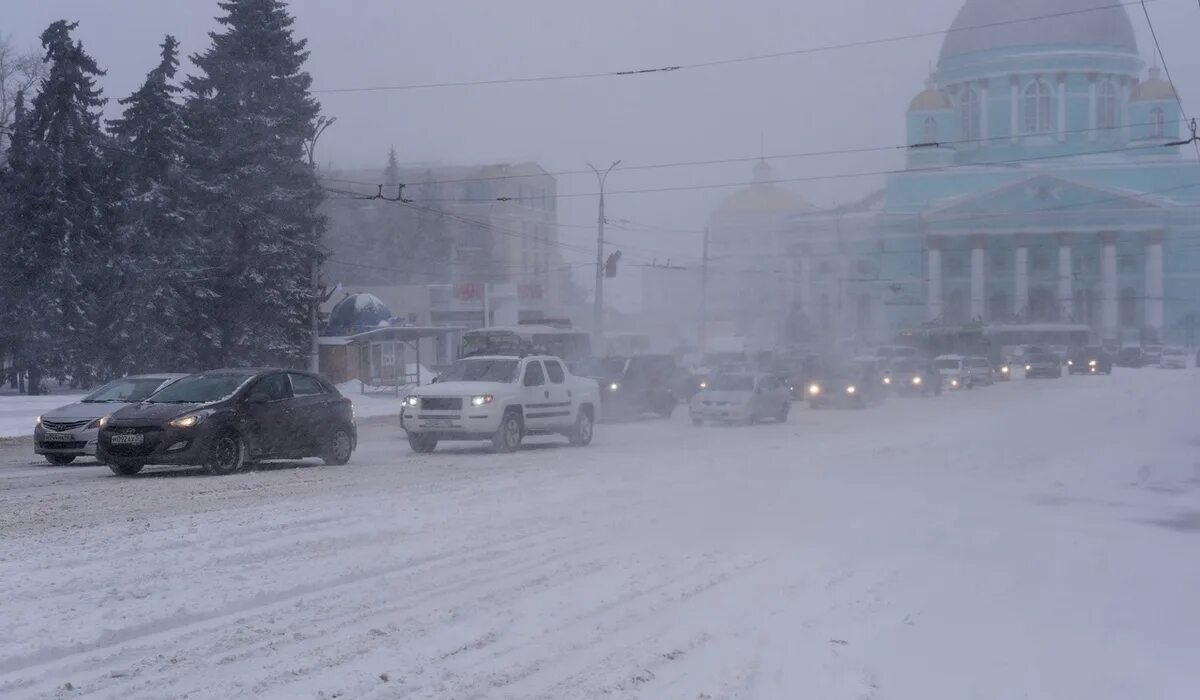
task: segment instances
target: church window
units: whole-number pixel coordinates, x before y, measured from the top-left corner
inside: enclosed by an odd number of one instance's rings
[[[962,129],[962,135],[965,140],[979,139],[980,134],[980,123],[981,107],[978,93],[975,89],[967,87],[960,98]]]
[[[1049,85],[1042,81],[1035,81],[1027,86],[1024,91],[1023,113],[1024,117],[1024,134],[1039,134],[1051,132],[1052,126],[1052,91]]]
[[[925,143],[934,143],[938,142],[938,127],[936,119],[932,117],[927,117],[924,122],[923,139]]]
[[[1163,109],[1159,107],[1155,107],[1150,111],[1151,134],[1151,138],[1161,138],[1165,137],[1165,114]]]
[[[1100,83],[1097,93],[1097,124],[1099,128],[1104,129],[1114,128],[1118,125],[1117,116],[1117,107],[1118,103],[1117,90],[1113,82],[1107,80]]]

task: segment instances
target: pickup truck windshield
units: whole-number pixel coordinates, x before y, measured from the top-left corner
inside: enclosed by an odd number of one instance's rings
[[[458,361],[445,370],[438,379],[439,383],[450,382],[479,382],[510,383],[514,381],[519,362],[515,360],[468,359]]]
[[[709,388],[715,391],[754,391],[754,377],[746,375],[721,375],[714,378],[711,382]]]

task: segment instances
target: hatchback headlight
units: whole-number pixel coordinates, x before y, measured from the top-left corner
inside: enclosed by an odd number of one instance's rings
[[[94,420],[90,423],[84,428],[86,430],[97,429],[105,427],[109,421],[109,416],[103,416]]]
[[[884,377],[883,382],[885,385],[889,385],[893,382],[892,381],[890,377]]]
[[[846,392],[851,395],[855,394],[857,391],[857,387],[852,385],[847,387]]]
[[[35,419],[35,425],[39,427],[42,423],[42,416],[38,415]]]
[[[194,413],[176,418],[168,423],[169,426],[175,428],[190,428],[195,426],[202,422],[207,417],[207,413]]]
[[[481,407],[493,403],[495,397],[491,395],[481,395],[472,397],[470,402],[473,407]]]
[[[419,397],[413,396],[409,396],[404,400],[404,405],[411,408],[417,408],[420,403]]]

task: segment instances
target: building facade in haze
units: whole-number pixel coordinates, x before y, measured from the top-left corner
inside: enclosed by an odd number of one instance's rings
[[[851,207],[796,214],[786,234],[792,261],[790,298],[798,305],[806,329],[825,339],[885,342],[901,330],[932,324],[1061,324],[1087,327],[1094,340],[1116,343],[1189,340],[1200,310],[1200,166],[1194,145],[1168,145],[1190,137],[1173,88],[1154,62],[1142,58],[1129,13],[1106,0],[967,0],[945,39],[935,71],[909,106],[906,117],[908,151],[905,169],[888,177],[884,188]]]

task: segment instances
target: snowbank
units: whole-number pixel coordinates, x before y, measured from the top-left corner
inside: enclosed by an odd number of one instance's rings
[[[80,401],[83,395],[49,395],[45,396],[0,396],[0,438],[32,435],[36,417],[55,408]]]

